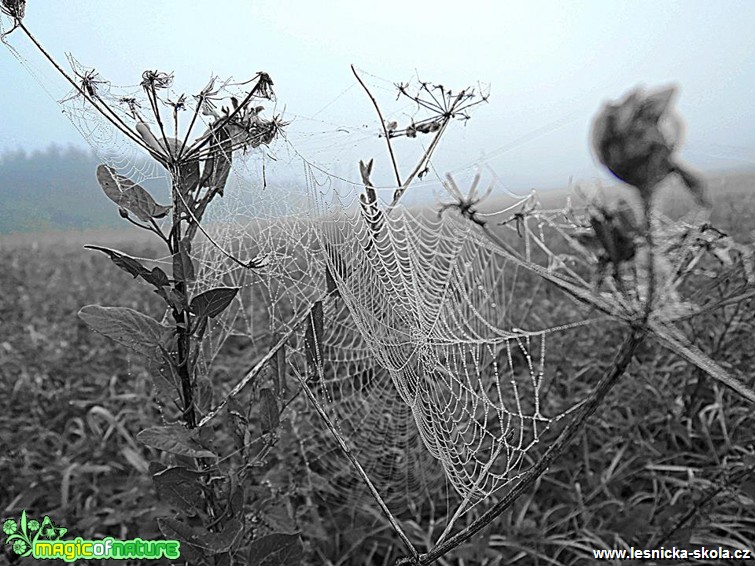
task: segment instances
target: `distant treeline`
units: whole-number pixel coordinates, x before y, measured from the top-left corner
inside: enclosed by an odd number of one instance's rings
[[[72,230],[123,227],[125,222],[118,214],[117,206],[105,196],[96,179],[96,169],[100,162],[95,153],[71,146],[64,148],[52,145],[44,151],[26,152],[22,150],[0,154],[0,233]],[[297,184],[290,174],[282,176],[278,183],[271,180],[266,186],[242,196],[237,193],[232,200],[237,205],[239,214],[246,214],[260,200],[273,203],[278,215],[287,215],[300,204],[289,189]],[[169,191],[164,179],[153,179],[141,182],[160,203],[169,203]],[[141,167],[137,163],[134,168],[154,171],[154,167]]]
[[[124,221],[119,217],[116,205],[104,195],[95,177],[96,167],[100,162],[94,153],[74,147],[62,148],[58,146],[51,146],[45,150],[30,153],[20,150],[0,155],[0,233],[58,230],[78,230],[96,228],[122,226]]]

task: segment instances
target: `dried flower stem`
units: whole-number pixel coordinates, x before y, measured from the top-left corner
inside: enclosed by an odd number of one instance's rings
[[[395,176],[398,188],[402,186],[402,182],[400,176],[392,145],[385,121],[377,101],[361,78],[358,74],[353,64],[352,63],[351,68],[354,75],[369,97],[379,117],[385,137]]]

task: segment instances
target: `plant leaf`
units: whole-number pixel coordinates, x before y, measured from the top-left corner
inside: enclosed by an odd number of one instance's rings
[[[179,173],[180,177],[179,181],[183,195],[188,195],[196,189],[200,181],[200,170],[199,161],[195,160],[192,160],[187,162],[183,162],[179,168]]]
[[[200,538],[200,545],[205,549],[214,554],[218,554],[228,552],[233,546],[243,531],[243,524],[237,519],[230,519],[224,526],[220,533],[209,533],[205,536]]]
[[[276,352],[270,361],[270,367],[275,385],[275,392],[278,397],[283,396],[287,391],[287,371],[286,350],[286,346],[284,343]],[[274,345],[278,343],[281,337],[279,333],[274,333],[272,337],[272,344]]]
[[[154,319],[135,310],[125,307],[104,307],[97,305],[88,305],[79,310],[78,316],[93,330],[149,358],[154,357],[159,346],[161,336],[165,330],[164,326]]]
[[[260,390],[260,401],[261,405],[260,412],[260,420],[263,433],[274,431],[280,425],[280,416],[276,399],[272,391],[268,388],[264,388]]]
[[[192,299],[189,310],[199,317],[205,317],[212,318],[216,316],[226,309],[238,292],[240,288],[223,287],[208,290],[198,295]]]
[[[132,275],[134,278],[147,276],[152,273],[136,259],[119,251],[94,245],[85,245],[84,248],[102,252],[109,256],[115,265]]]
[[[220,533],[202,532],[201,527],[192,527],[175,519],[163,518],[158,518],[158,525],[166,538],[176,538],[182,542],[181,547],[182,559],[185,546],[184,542],[202,555],[211,554],[217,554],[229,551],[237,540],[243,530],[243,524],[237,519],[228,520]],[[177,535],[169,537],[169,533]]]
[[[155,286],[158,289],[165,286],[168,286],[170,283],[169,279],[167,275],[162,269],[158,267],[154,267],[149,274],[143,275],[143,278],[148,282]]]
[[[167,214],[171,207],[157,204],[150,194],[142,187],[124,176],[117,174],[113,168],[102,164],[97,167],[96,176],[99,183],[106,195],[120,207],[132,212],[142,221],[148,222],[153,218],[162,218]]]
[[[299,566],[303,558],[303,548],[298,534],[273,533],[254,540],[250,546],[247,559],[247,563],[257,566]]]
[[[216,458],[217,456],[212,452],[202,447],[193,437],[194,432],[179,425],[167,425],[165,426],[149,428],[142,431],[137,435],[137,439],[145,445],[162,450],[169,453],[195,458]]]
[[[178,510],[193,516],[201,509],[203,498],[203,486],[199,480],[201,474],[183,467],[171,467],[153,474],[153,479],[158,495]]]

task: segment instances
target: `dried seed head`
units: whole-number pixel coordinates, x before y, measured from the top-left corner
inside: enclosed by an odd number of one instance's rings
[[[18,21],[22,20],[25,14],[26,0],[2,0],[2,11],[7,14],[11,17]]]
[[[163,89],[168,88],[173,84],[173,75],[164,72],[147,70],[142,73],[142,82],[141,84],[143,88]]]
[[[594,120],[591,135],[593,148],[598,159],[619,179],[636,187],[644,199],[649,199],[656,185],[670,173],[678,171],[678,167],[672,156],[682,137],[683,124],[681,118],[671,109],[671,103],[676,91],[675,85],[647,93],[638,88],[632,91],[620,102],[606,104]]]

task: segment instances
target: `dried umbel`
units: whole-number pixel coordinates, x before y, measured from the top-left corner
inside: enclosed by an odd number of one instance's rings
[[[644,200],[648,201],[659,183],[672,173],[678,174],[699,205],[708,205],[702,180],[694,173],[680,163],[674,154],[680,142],[683,128],[682,120],[670,106],[677,89],[672,86],[647,93],[639,88],[632,91],[619,102],[606,104],[594,121],[591,135],[593,148],[599,160],[619,179],[637,188]]]
[[[6,13],[15,20],[18,21],[22,20],[25,14],[26,0],[2,0],[2,12]]]

